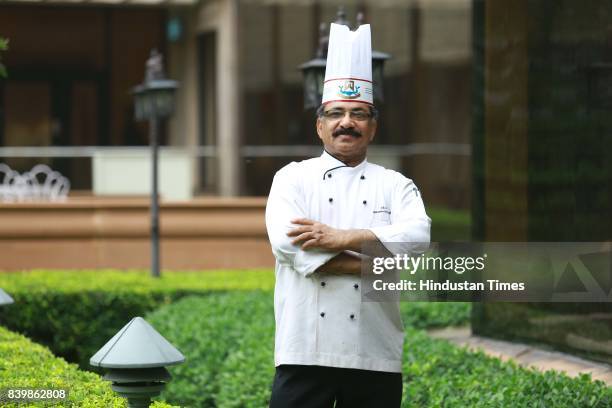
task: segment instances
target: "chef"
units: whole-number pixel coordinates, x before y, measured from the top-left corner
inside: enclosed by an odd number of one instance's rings
[[[400,407],[402,392],[401,370],[403,343],[403,328],[397,302],[363,302],[361,272],[363,246],[375,243],[429,243],[431,221],[426,214],[419,191],[413,182],[399,173],[368,162],[366,156],[368,146],[375,136],[379,115],[373,104],[370,25],[361,25],[355,32],[343,25],[331,24],[323,100],[317,112],[316,129],[324,148],[320,157],[289,164],[275,174],[266,208],[266,226],[276,262],[275,311],[276,326],[275,343],[275,374],[270,408]]]

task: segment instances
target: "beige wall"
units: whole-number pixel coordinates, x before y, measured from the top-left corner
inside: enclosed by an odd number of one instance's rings
[[[0,204],[0,271],[39,268],[148,268],[150,264],[150,225],[148,199],[74,199],[66,203],[46,204]],[[265,198],[244,198],[240,199],[204,199],[182,204],[161,204],[160,234],[161,263],[162,269],[185,270],[220,268],[244,268],[273,267],[274,261],[267,236],[264,220]]]

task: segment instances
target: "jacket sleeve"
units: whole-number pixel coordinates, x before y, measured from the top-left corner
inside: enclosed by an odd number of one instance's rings
[[[287,236],[287,232],[297,227],[290,221],[297,218],[309,218],[306,208],[305,197],[299,182],[300,173],[295,162],[277,172],[274,178],[266,207],[266,226],[273,253],[278,263],[292,267],[295,271],[304,276],[308,276],[339,253],[314,249],[306,251],[291,243],[293,238]]]
[[[394,171],[391,195],[391,221],[390,225],[369,228],[392,254],[405,253],[422,253],[428,249],[430,241],[430,235],[431,219],[427,216],[420,193],[413,181]]]

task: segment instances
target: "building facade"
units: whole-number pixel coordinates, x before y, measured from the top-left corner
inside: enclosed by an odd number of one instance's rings
[[[415,180],[430,203],[467,209],[470,195],[471,2],[467,1],[347,1],[343,2],[236,0],[175,0],[166,2],[93,0],[48,2],[0,1],[0,35],[9,39],[11,48],[2,56],[10,75],[0,83],[0,148],[24,146],[144,146],[148,143],[147,126],[133,120],[133,101],[129,90],[143,80],[145,61],[152,47],[164,53],[168,76],[180,82],[175,115],[163,125],[162,145],[187,151],[191,170],[188,182],[194,195],[267,195],[273,173],[289,161],[315,155],[320,145],[314,129],[314,112],[303,110],[302,75],[297,66],[313,57],[318,43],[320,23],[333,21],[341,4],[352,22],[359,11],[373,27],[373,48],[393,55],[385,65],[384,102],[379,104],[382,116],[372,160],[399,169]],[[67,157],[13,157],[5,150],[3,160],[22,172],[35,163],[46,162],[69,177],[75,190],[93,190],[93,152]]]

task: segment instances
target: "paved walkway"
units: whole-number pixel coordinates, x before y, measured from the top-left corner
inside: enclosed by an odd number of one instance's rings
[[[587,360],[563,353],[543,350],[527,344],[503,341],[472,335],[469,327],[450,327],[442,329],[432,330],[428,332],[431,337],[447,340],[461,346],[466,346],[471,350],[479,349],[488,355],[497,357],[504,361],[511,359],[522,366],[535,368],[541,371],[553,370],[562,371],[573,377],[577,376],[582,373],[590,373],[593,379],[601,380],[612,387],[612,366]]]

